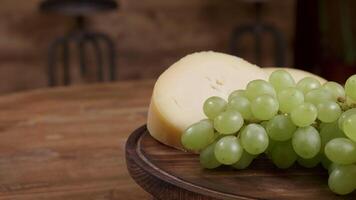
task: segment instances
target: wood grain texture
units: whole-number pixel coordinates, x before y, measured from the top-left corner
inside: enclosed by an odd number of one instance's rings
[[[174,62],[183,56],[196,51],[209,50],[228,52],[228,43],[231,32],[235,26],[250,22],[254,19],[253,9],[252,5],[241,0],[191,0],[187,1],[177,0],[119,0],[121,8],[115,12],[98,14],[90,17],[88,21],[88,28],[92,30],[107,33],[114,39],[117,50],[117,60],[118,68],[117,77],[121,80],[151,78],[156,78],[164,70]],[[47,52],[50,42],[69,31],[73,25],[73,19],[56,15],[46,15],[38,12],[38,3],[42,0],[0,0],[0,93],[45,87],[47,83]],[[273,24],[286,34],[288,44],[288,64],[292,63],[292,52],[294,33],[294,8],[295,0],[269,0],[262,15],[265,21]],[[80,78],[78,60],[73,58],[71,70],[74,84],[91,83],[95,81],[94,73],[90,73],[84,78]],[[244,42],[242,47],[246,53],[241,56],[253,62],[251,51],[252,43],[248,37]],[[263,65],[268,66],[273,64],[271,55],[266,53],[263,59]],[[265,52],[271,52],[270,39],[266,38]],[[76,55],[75,50],[72,55]]]
[[[41,90],[4,96],[0,97],[0,200],[108,200],[123,199],[128,200],[151,199],[150,195],[142,190],[130,177],[126,169],[124,147],[128,135],[135,129],[146,122],[146,114],[154,81],[146,80],[147,81],[122,82],[111,84],[105,84]]]
[[[334,194],[328,189],[327,182],[327,172],[320,167],[312,169],[307,169],[295,166],[287,170],[281,170],[274,167],[272,163],[265,158],[259,158],[252,163],[249,169],[238,171],[227,167],[223,167],[213,170],[204,170],[199,165],[198,156],[190,153],[179,151],[164,145],[153,139],[149,134],[145,126],[143,126],[135,131],[128,140],[126,146],[126,158],[129,171],[136,182],[158,199],[165,200],[187,200],[233,199],[244,200],[292,200],[296,199],[311,200],[327,200],[356,199],[356,193],[346,196],[338,196]]]

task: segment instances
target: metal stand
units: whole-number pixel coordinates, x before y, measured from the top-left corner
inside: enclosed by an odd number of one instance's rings
[[[239,54],[239,48],[241,40],[244,35],[252,34],[255,42],[254,47],[254,51],[255,61],[257,65],[261,65],[262,47],[262,34],[270,34],[274,40],[275,52],[275,65],[279,67],[285,66],[285,59],[286,43],[282,33],[276,28],[272,25],[267,24],[262,22],[261,17],[262,1],[253,1],[255,8],[256,13],[255,20],[255,24],[247,24],[239,26],[234,29],[232,34],[230,40],[229,48],[231,53],[237,55]]]
[[[57,65],[61,66],[63,70],[63,77],[62,81],[64,85],[68,85],[71,83],[70,70],[70,61],[72,54],[70,50],[70,46],[74,46],[77,48],[79,56],[80,70],[82,76],[86,75],[88,66],[86,60],[88,47],[92,47],[94,50],[94,54],[96,62],[96,67],[97,71],[96,75],[98,81],[105,81],[105,77],[110,81],[116,80],[115,46],[110,37],[102,33],[92,32],[88,31],[85,26],[85,16],[91,13],[113,10],[118,8],[116,1],[112,0],[43,0],[40,5],[40,11],[73,16],[75,20],[75,27],[70,33],[57,39],[50,45],[48,57],[48,86],[54,86],[60,84],[56,72],[58,67]],[[104,63],[108,63],[107,69],[108,75],[105,76],[104,70],[105,71]],[[59,59],[56,55],[60,55]],[[107,58],[107,62],[103,62],[106,60]]]
[[[115,47],[113,41],[106,35],[101,33],[97,33],[85,31],[84,26],[84,18],[80,16],[76,18],[76,30],[67,35],[57,39],[50,45],[49,54],[49,63],[48,67],[49,85],[54,87],[58,82],[55,71],[57,66],[56,55],[61,54],[61,61],[63,69],[63,85],[69,85],[71,81],[70,76],[69,70],[70,66],[70,55],[71,55],[69,46],[73,42],[77,48],[79,53],[79,57],[80,69],[81,75],[85,75],[87,71],[87,64],[85,60],[86,56],[86,47],[92,46],[94,50],[96,60],[97,70],[97,81],[104,81],[105,77],[104,72],[104,58],[105,52],[108,52],[108,68],[109,80],[112,81],[116,80],[115,55]],[[106,50],[101,48],[101,43],[105,44]]]

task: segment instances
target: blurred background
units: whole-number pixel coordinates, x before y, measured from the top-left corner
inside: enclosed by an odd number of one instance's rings
[[[211,50],[235,54],[262,67],[292,67],[299,68],[319,74],[331,80],[342,82],[350,75],[356,73],[356,11],[356,1],[347,0],[211,0],[51,0],[0,0],[0,94],[52,86],[73,85],[109,81],[148,79],[156,78],[169,66],[183,56],[196,51]]]

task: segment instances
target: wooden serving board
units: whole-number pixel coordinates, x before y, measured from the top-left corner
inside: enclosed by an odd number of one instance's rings
[[[297,199],[304,200],[323,200],[356,199],[355,192],[350,195],[344,196],[339,196],[334,194],[328,189],[327,182],[327,172],[320,167],[311,169],[307,169],[297,166],[284,170],[277,169],[270,161],[265,158],[260,158],[255,160],[247,170],[235,170],[228,167],[221,167],[217,169],[211,170],[202,169],[199,164],[198,156],[190,153],[180,151],[167,146],[160,143],[151,137],[146,128],[146,126],[142,126],[131,134],[126,145],[126,156],[127,166],[131,176],[141,187],[158,199],[163,200],[181,200],[185,199],[194,200],[216,199],[271,200],[293,200]]]

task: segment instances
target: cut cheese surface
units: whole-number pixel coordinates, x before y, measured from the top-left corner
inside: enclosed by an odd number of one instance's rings
[[[219,96],[226,99],[231,92],[237,89],[244,89],[249,81],[257,79],[267,79],[267,74],[260,68],[237,57],[221,53],[211,52],[200,52],[186,56],[174,64],[163,73],[156,82],[153,93],[149,110],[147,127],[151,135],[162,143],[181,149],[180,137],[182,133],[188,126],[205,118],[202,107],[204,102],[208,97],[215,96]]]
[[[312,77],[316,79],[322,84],[328,81],[325,80],[325,79],[312,73],[298,69],[294,68],[281,68],[269,67],[267,68],[263,68],[263,70],[267,73],[267,77],[268,76],[273,72],[276,70],[281,69],[285,70],[290,73],[295,80],[297,82],[302,79],[306,77]]]

